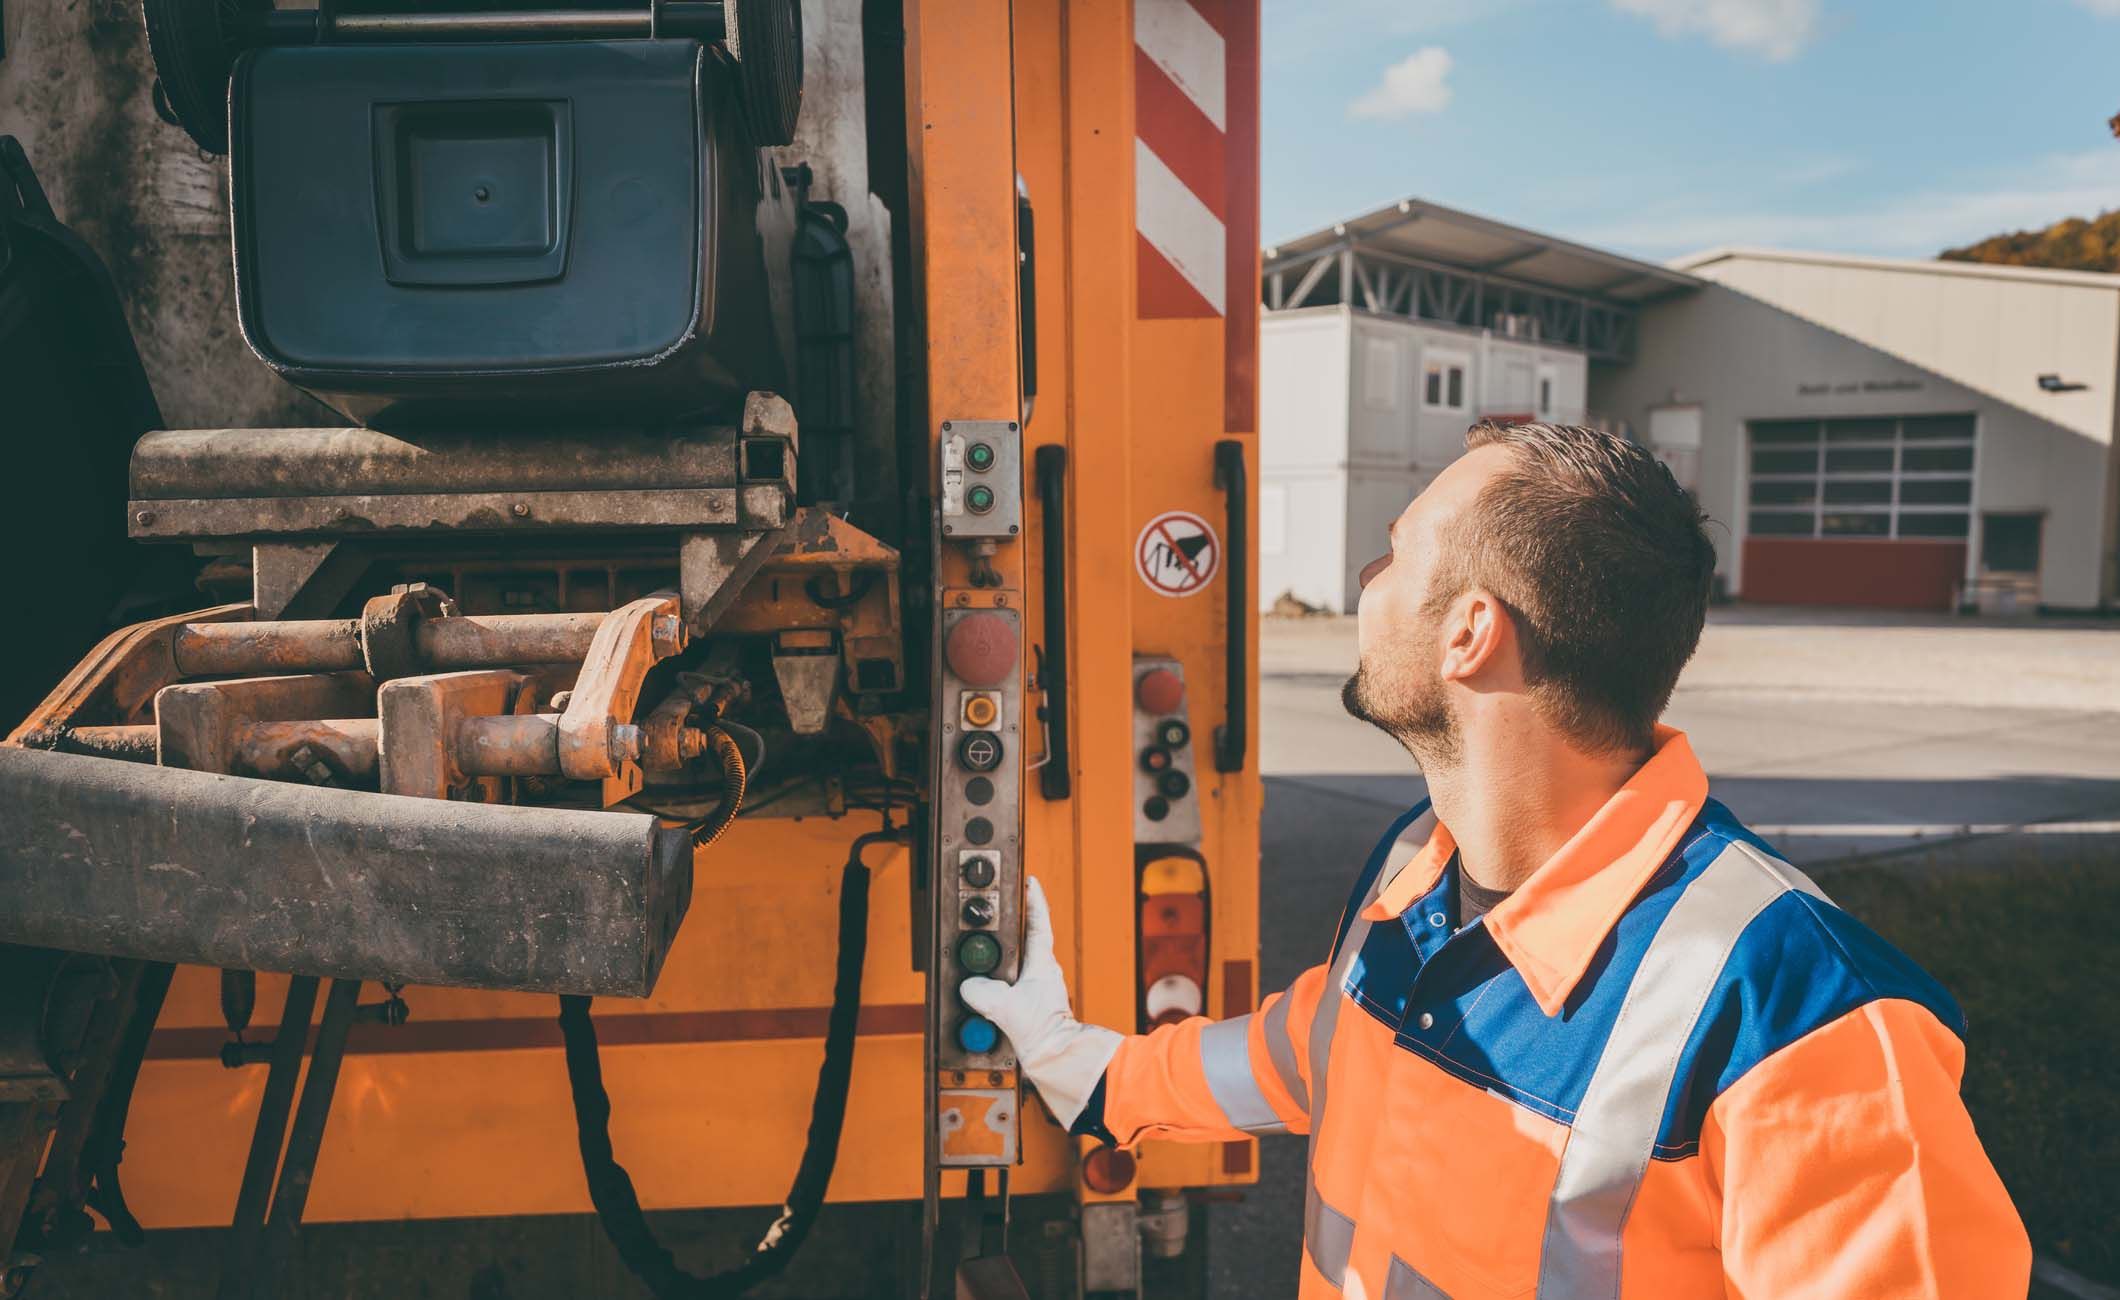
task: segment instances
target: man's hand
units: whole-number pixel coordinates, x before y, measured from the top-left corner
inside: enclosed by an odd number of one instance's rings
[[[987,978],[971,978],[961,983],[959,993],[966,1004],[995,1023],[1013,1044],[1021,1066],[1062,1126],[1072,1128],[1123,1038],[1113,1030],[1079,1023],[1072,1013],[1063,973],[1053,954],[1053,937],[1048,906],[1040,883],[1033,877],[1028,884],[1026,903],[1026,937],[1020,972],[1014,985]]]

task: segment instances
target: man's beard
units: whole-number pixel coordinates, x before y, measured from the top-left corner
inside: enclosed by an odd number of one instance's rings
[[[1349,715],[1379,728],[1400,742],[1415,759],[1423,771],[1431,773],[1456,761],[1460,747],[1459,729],[1442,684],[1433,671],[1408,671],[1398,683],[1382,680],[1364,663],[1343,685],[1342,702]]]

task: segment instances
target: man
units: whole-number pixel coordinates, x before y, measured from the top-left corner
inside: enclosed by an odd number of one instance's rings
[[[1074,1021],[1035,886],[1022,978],[966,983],[965,1000],[1004,1029],[1053,1114],[1074,1131],[1121,1143],[1289,1132],[1310,1134],[1301,1297],[1886,1297],[2023,1297],[2031,1263],[2025,1234],[1959,1100],[1963,1018],[1945,990],[1823,895],[1713,799],[1684,735],[1656,724],[1702,629],[1714,557],[1695,505],[1658,462],[1625,440],[1581,427],[1474,427],[1464,454],[1391,527],[1389,552],[1362,570],[1358,669],[1343,692],[1349,711],[1401,740],[1425,772],[1430,798],[1396,822],[1364,867],[1327,959],[1248,1016],[1213,1024],[1200,1017],[1135,1038]]]

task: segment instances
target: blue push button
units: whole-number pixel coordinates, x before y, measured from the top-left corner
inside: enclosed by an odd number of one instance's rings
[[[956,1033],[961,1049],[972,1054],[984,1054],[992,1051],[998,1044],[1000,1037],[997,1025],[982,1016],[972,1015],[960,1022]]]

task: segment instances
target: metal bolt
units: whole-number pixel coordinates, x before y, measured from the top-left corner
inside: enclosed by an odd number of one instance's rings
[[[621,724],[613,727],[611,734],[611,754],[614,764],[634,761],[639,758],[641,750],[641,730],[637,725]]]
[[[970,603],[970,594],[959,592],[956,598],[956,603],[960,606],[968,606]]]
[[[140,510],[134,516],[136,524],[143,527],[152,525],[156,518],[155,512],[148,510]]]
[[[943,422],[941,427],[944,432],[949,432],[952,428],[952,423],[948,421]]]
[[[665,658],[678,653],[685,648],[686,640],[683,622],[678,615],[659,615],[654,618],[651,629],[651,638],[656,655]]]
[[[995,603],[997,607],[1005,608],[1008,604],[1008,600],[1005,593],[997,593],[995,597]]]
[[[531,513],[529,505],[523,502],[516,502],[511,507],[511,514],[518,518],[527,518]]]
[[[315,784],[322,785],[330,781],[332,774],[329,768],[321,762],[314,762],[303,769],[306,776]]]
[[[342,522],[350,518],[351,511],[346,507],[342,506],[333,509],[331,513],[331,517],[334,522]]]
[[[997,1071],[990,1071],[988,1075],[988,1081],[990,1086],[995,1087],[999,1087],[1003,1086],[1005,1079],[1004,1073]]]

